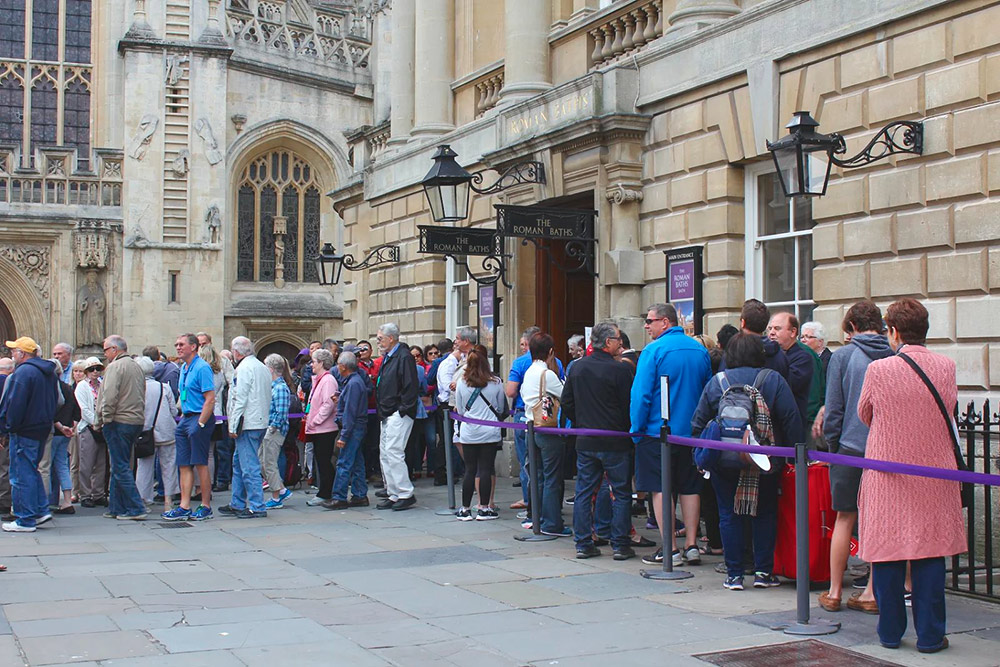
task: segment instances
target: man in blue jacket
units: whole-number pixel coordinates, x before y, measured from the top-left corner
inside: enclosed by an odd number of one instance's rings
[[[333,483],[331,499],[324,501],[321,505],[327,509],[340,510],[355,507],[367,507],[370,503],[367,494],[367,482],[365,474],[365,460],[362,447],[367,428],[368,384],[364,375],[358,372],[358,365],[356,355],[350,351],[341,353],[338,362],[338,371],[344,382],[338,402],[338,422],[340,429],[336,444],[338,453],[336,474]],[[350,486],[351,498],[346,497]]]
[[[653,340],[641,352],[631,393],[631,432],[645,434],[636,438],[635,473],[637,491],[652,492],[654,512],[658,523],[663,528],[661,496],[661,461],[659,436],[661,424],[661,376],[669,377],[669,426],[673,435],[691,436],[691,420],[704,387],[711,377],[711,363],[707,350],[696,340],[687,336],[679,325],[676,310],[671,304],[660,303],[649,307],[644,327]],[[672,451],[672,490],[679,495],[685,525],[691,527],[686,533],[684,555],[674,546],[672,556],[674,565],[681,565],[685,558],[690,565],[700,564],[700,557],[696,542],[696,527],[699,523],[701,478],[694,466],[691,448],[675,446]],[[647,564],[661,564],[665,552],[662,546],[656,553],[643,559]],[[663,532],[668,536],[674,535],[672,519]]]
[[[799,321],[792,313],[784,312],[778,312],[772,317],[768,326],[768,338],[778,344],[785,354],[788,367],[786,378],[795,399],[803,424],[811,423],[807,418],[809,394],[813,376],[813,363],[807,347],[798,341],[799,333]]]
[[[35,357],[39,348],[36,342],[27,336],[5,343],[11,350],[16,367],[5,383],[3,395],[0,399],[0,434],[9,434],[10,445],[10,479],[15,520],[1,525],[5,532],[35,532],[37,523],[50,519],[42,480],[38,470],[43,444],[51,431],[56,412],[58,387],[55,367],[52,363]]]

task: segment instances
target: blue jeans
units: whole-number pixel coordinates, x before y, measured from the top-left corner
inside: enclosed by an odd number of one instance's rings
[[[350,485],[351,496],[359,498],[366,497],[368,490],[365,472],[365,460],[362,448],[366,435],[365,430],[355,431],[353,436],[346,442],[344,448],[340,450],[332,490],[331,499],[346,501],[348,489]]]
[[[918,648],[929,649],[939,647],[945,637],[946,627],[945,584],[945,557],[937,557],[910,561],[912,582],[912,610]],[[906,561],[872,562],[872,586],[879,610],[877,632],[882,643],[895,646],[899,644],[907,626],[906,606],[904,601]]]
[[[21,526],[32,527],[36,525],[36,519],[47,513],[47,508],[44,504],[44,487],[38,467],[44,442],[11,433],[9,441],[10,454],[9,480],[11,485],[12,511]]]
[[[734,500],[740,471],[720,470],[712,473],[711,479],[717,495],[724,555],[728,576],[742,576],[744,572],[743,562],[744,544],[744,516],[734,513]],[[773,570],[774,554],[777,531],[778,474],[760,475],[757,515],[750,518],[754,556],[754,571],[770,574]]]
[[[558,533],[564,530],[564,524],[561,512],[564,498],[564,488],[563,469],[566,445],[564,438],[554,435],[535,433],[535,439],[541,461],[540,470],[541,505],[540,509],[541,525],[541,531]]]
[[[61,435],[53,435],[51,447],[50,482],[50,491],[48,501],[48,505],[60,505],[60,490],[72,490],[72,478],[70,473],[69,454],[68,450],[69,438]]]
[[[131,468],[131,458],[133,445],[143,426],[111,422],[103,426],[103,433],[107,442],[110,460],[111,474],[109,489],[109,513],[116,515],[131,516],[145,514],[146,510],[137,489]]]
[[[230,506],[238,511],[247,508],[254,512],[263,512],[267,510],[264,506],[261,471],[258,455],[258,450],[266,429],[246,429],[235,439],[235,450],[232,461],[233,472],[232,481],[232,493]]]
[[[573,526],[577,550],[593,547],[594,514],[593,507],[595,491],[609,484],[614,496],[612,503],[612,515],[610,530],[612,547],[618,549],[629,546],[631,515],[631,481],[632,471],[631,458],[628,451],[577,451],[577,471],[576,494],[573,511]]]
[[[610,485],[606,475],[602,475],[602,479],[594,503],[594,522],[593,520],[594,533],[599,537],[610,541],[612,533],[613,510]],[[631,522],[628,529],[631,534]]]
[[[227,437],[220,440],[215,443],[215,476],[214,483],[219,486],[223,486],[227,487],[231,485],[233,474],[233,465],[234,441],[228,437],[228,431],[223,431],[227,433]]]
[[[519,478],[521,483],[522,495],[524,503],[530,503],[530,496],[529,477],[526,464],[527,458],[527,431],[523,429],[515,429],[513,431],[516,455],[520,466]],[[524,409],[516,409],[513,414],[513,422],[519,424],[523,424]]]

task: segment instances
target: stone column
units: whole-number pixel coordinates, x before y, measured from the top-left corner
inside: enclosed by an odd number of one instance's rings
[[[506,0],[505,7],[506,58],[504,68],[504,86],[500,93],[499,105],[504,106],[534,96],[551,88],[550,65],[548,35],[551,24],[551,2],[536,0]]]
[[[727,19],[737,14],[741,11],[735,0],[678,0],[676,7],[667,19],[670,26],[668,33],[673,34],[692,32]]]
[[[395,0],[392,7],[391,28],[391,61],[390,84],[391,98],[389,102],[390,112],[390,145],[405,143],[409,140],[414,120],[414,54],[415,36],[414,23],[415,17],[414,0]]]
[[[604,195],[612,205],[610,250],[605,255],[606,261],[602,272],[610,293],[610,312],[614,315],[619,328],[626,332],[635,347],[640,348],[644,340],[643,318],[638,316],[646,305],[642,303],[642,288],[644,284],[644,256],[639,247],[639,202],[644,198],[640,182],[617,184],[609,187]]]
[[[415,0],[415,22],[414,61],[415,65],[413,119],[415,123],[410,134],[415,138],[444,134],[454,129],[452,83],[454,76],[454,17],[452,0]]]

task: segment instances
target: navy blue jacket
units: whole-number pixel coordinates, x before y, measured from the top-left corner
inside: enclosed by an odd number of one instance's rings
[[[804,442],[805,432],[800,415],[789,385],[780,375],[770,374],[764,381],[760,388],[763,397],[769,408],[775,439],[774,445],[785,446],[793,446],[799,442]],[[706,385],[692,419],[692,432],[696,438],[709,422],[716,416],[722,393],[722,386],[714,376]],[[725,371],[730,385],[745,384],[753,384],[761,368],[741,367]]]
[[[12,433],[33,440],[44,441],[52,430],[56,412],[58,387],[55,366],[49,361],[36,358],[29,358],[16,367],[13,373],[7,378],[3,399],[0,403],[0,434]]]
[[[803,423],[807,421],[809,395],[814,369],[812,357],[804,345],[796,341],[785,353],[789,370],[785,377],[791,389]]]
[[[156,381],[168,384],[173,392],[175,401],[179,398],[179,384],[180,369],[176,364],[168,361],[156,361],[154,364],[154,370],[153,377]],[[220,396],[218,400],[222,400]]]
[[[761,336],[765,354],[765,362],[764,367],[775,371],[788,381],[789,369],[788,360],[785,353],[776,342],[765,336]],[[719,364],[719,370],[726,370],[725,356]]]
[[[368,383],[362,375],[364,371],[360,369],[349,376],[345,381],[338,402],[339,419],[341,427],[338,439],[347,443],[360,432],[365,432],[367,425]]]

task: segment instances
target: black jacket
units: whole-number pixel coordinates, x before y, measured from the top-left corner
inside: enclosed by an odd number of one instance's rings
[[[804,345],[796,341],[785,353],[788,367],[787,381],[792,391],[803,424],[809,423],[807,419],[808,405],[810,388],[814,370],[812,357]]]
[[[568,374],[562,394],[562,410],[576,428],[609,430],[627,433],[630,429],[630,399],[633,374],[628,365],[614,360],[610,355],[601,350],[594,350],[590,356],[579,359],[573,366],[572,373]],[[628,451],[633,445],[631,438],[577,436],[576,447],[578,451]]]
[[[77,402],[73,388],[69,385],[60,381],[59,386],[64,398],[64,404],[57,409],[54,421],[67,427],[71,427],[82,418],[81,410]],[[57,432],[54,433],[61,435]]]
[[[395,353],[383,358],[376,381],[376,405],[380,419],[384,419],[398,411],[401,415],[416,418],[419,387],[416,365],[407,345],[399,343]]]

